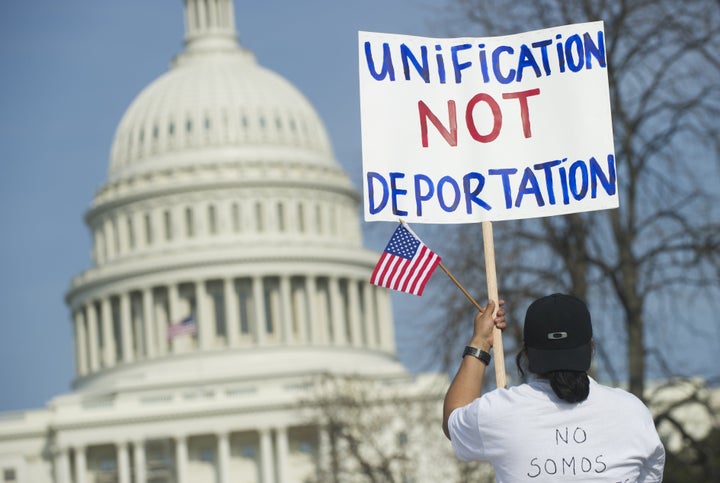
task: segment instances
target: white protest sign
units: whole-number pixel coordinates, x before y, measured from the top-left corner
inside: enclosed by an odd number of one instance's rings
[[[594,21],[500,37],[439,39],[359,31],[359,64],[365,216],[366,221],[396,221],[400,218],[419,223],[462,223],[538,217],[619,207],[613,142],[603,23]]]

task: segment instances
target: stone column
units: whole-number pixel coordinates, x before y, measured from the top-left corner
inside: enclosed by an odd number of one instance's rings
[[[195,283],[197,311],[196,318],[198,343],[201,350],[206,350],[213,346],[215,342],[215,338],[214,313],[209,309],[207,288],[204,280],[199,280]]]
[[[167,312],[163,304],[159,304],[153,299],[153,314],[154,328],[156,336],[156,346],[157,354],[161,356],[167,354],[168,348],[167,326],[170,320],[169,307],[169,287],[166,293],[167,300],[162,300],[161,296],[159,301],[167,303]]]
[[[273,453],[271,433],[269,429],[260,429],[260,456],[261,476],[260,483],[275,483],[274,464],[273,465],[274,458]]]
[[[229,467],[231,452],[230,454],[229,433],[222,432],[217,435],[218,448],[217,446],[218,460],[219,483],[229,483],[231,482],[230,478]]]
[[[373,348],[379,346],[379,339],[378,328],[379,324],[378,320],[379,316],[379,308],[377,302],[375,287],[369,284],[363,284],[363,289],[366,295],[365,300],[366,305],[365,318],[365,328],[367,332],[368,346]]]
[[[86,321],[84,313],[82,309],[76,309],[74,313],[75,331],[75,342],[76,364],[76,368],[78,376],[85,376],[88,372],[88,361],[87,346]]]
[[[129,236],[127,224],[127,219],[121,216],[120,216],[115,219],[115,224],[117,232],[116,235],[117,237],[118,255],[122,255],[126,254],[129,250]]]
[[[345,317],[345,313],[343,309],[343,301],[340,293],[339,282],[338,278],[334,277],[330,277],[328,283],[329,287],[330,309],[330,319],[329,323],[333,324],[333,332],[334,340],[332,341],[334,345],[347,345],[347,334]]]
[[[145,288],[142,292],[142,318],[143,322],[146,352],[146,357],[151,358],[155,357],[157,344],[156,345],[153,328],[154,324],[153,323],[154,319],[152,297],[152,288]]]
[[[130,296],[128,292],[120,294],[120,319],[122,343],[122,356],[123,362],[130,363],[134,361],[134,344],[132,332],[132,327],[130,301]]]
[[[117,253],[116,248],[116,235],[112,221],[110,218],[106,218],[104,222],[104,226],[103,230],[105,234],[106,260],[114,259]]]
[[[111,301],[110,297],[105,297],[100,301],[101,305],[101,316],[103,331],[103,341],[104,345],[103,350],[104,367],[110,367],[116,364],[115,337],[113,329],[112,318]]]
[[[72,479],[70,471],[70,465],[68,452],[67,448],[59,448],[54,456],[55,474],[55,483],[72,483]]]
[[[134,441],[133,447],[134,471],[134,483],[146,483],[147,476],[146,467],[146,461],[145,444],[143,440]]]
[[[135,240],[135,250],[143,250],[146,246],[146,241],[147,237],[145,231],[144,212],[136,211],[131,215],[133,220]]]
[[[309,321],[307,316],[308,312],[308,306],[307,295],[304,284],[300,286],[294,291],[292,291],[292,282],[291,284],[291,295],[295,309],[295,315],[297,319],[296,323],[298,328],[297,341],[303,344],[308,343],[310,340],[309,334],[307,334],[307,329]]]
[[[293,328],[293,315],[291,302],[290,285],[290,278],[286,275],[280,276],[279,291],[281,308],[280,312],[281,336],[280,340],[287,343],[293,343],[297,341]]]
[[[168,325],[178,323],[181,317],[180,313],[179,288],[177,284],[173,282],[168,287],[168,295],[169,317]],[[176,353],[179,346],[176,339],[171,340],[170,344],[172,353]],[[165,335],[167,338],[167,330]]]
[[[322,478],[328,479],[332,471],[331,464],[331,451],[330,436],[327,428],[320,426],[318,429],[318,471]]]
[[[277,482],[283,482],[287,481],[288,471],[288,458],[289,450],[288,433],[286,427],[279,427],[276,431],[276,460]]]
[[[87,479],[86,456],[84,447],[74,447],[75,453],[75,483],[87,483]]]
[[[324,342],[326,330],[320,323],[317,292],[316,280],[313,275],[309,275],[306,280],[306,284],[307,300],[309,308],[311,333],[311,339],[313,344],[318,345]]]
[[[118,483],[131,483],[130,466],[127,443],[124,442],[116,444],[117,459],[118,479]]]
[[[252,322],[254,329],[255,341],[258,346],[265,345],[266,333],[266,325],[265,302],[263,283],[262,277],[260,275],[252,277],[253,292],[254,320]]]
[[[235,283],[233,278],[226,278],[223,282],[226,317],[226,328],[228,339],[228,343],[229,347],[237,347],[239,342],[239,330],[240,320],[239,301],[237,292],[235,288]]]
[[[355,279],[348,279],[348,286],[349,308],[350,325],[352,333],[351,339],[353,347],[361,347],[363,344],[364,336],[361,330],[361,317],[362,317],[360,305],[360,285]]]
[[[98,325],[96,307],[94,301],[90,301],[86,307],[88,327],[88,334],[89,364],[90,372],[96,372],[99,368],[98,340],[97,323]]]
[[[188,453],[186,437],[184,436],[179,436],[175,438],[176,452],[176,470],[177,478],[176,483],[191,483],[187,478],[187,469]]]
[[[378,308],[380,316],[379,318],[380,328],[379,326],[380,336],[381,348],[387,351],[395,351],[394,334],[394,329],[392,321],[392,311],[389,291],[386,291],[380,292],[376,292],[378,303]]]

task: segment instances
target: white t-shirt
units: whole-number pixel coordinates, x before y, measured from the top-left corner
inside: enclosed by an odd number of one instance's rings
[[[588,398],[580,403],[568,403],[557,398],[548,381],[540,380],[507,389],[497,389],[483,395],[465,407],[457,408],[451,413],[448,424],[452,445],[458,458],[464,461],[489,461],[494,468],[498,483],[579,481],[586,482],[631,483],[662,482],[665,453],[649,411],[639,399],[626,391],[601,385],[591,378]]]

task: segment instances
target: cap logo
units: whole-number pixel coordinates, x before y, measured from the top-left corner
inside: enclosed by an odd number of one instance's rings
[[[568,333],[563,331],[564,332],[552,332],[547,334],[547,338],[551,340],[565,339],[568,337]]]

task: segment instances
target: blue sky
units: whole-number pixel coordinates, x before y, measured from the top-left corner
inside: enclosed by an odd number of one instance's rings
[[[0,346],[0,411],[43,407],[53,396],[69,390],[75,369],[70,313],[64,303],[64,294],[72,277],[90,266],[90,237],[82,218],[98,188],[104,183],[107,173],[109,152],[115,129],[131,100],[149,83],[167,70],[171,58],[181,51],[184,30],[182,0],[129,0],[105,2],[94,0],[41,0],[34,2],[0,2],[0,153],[0,304],[2,311]],[[259,62],[289,79],[311,100],[326,124],[338,159],[357,183],[361,172],[360,131],[357,74],[357,30],[365,30],[431,36],[442,35],[429,24],[438,14],[425,0],[365,0],[358,2],[277,0],[273,1],[235,0],[236,22],[241,43],[255,52]],[[388,237],[394,227],[371,224],[369,240]]]

